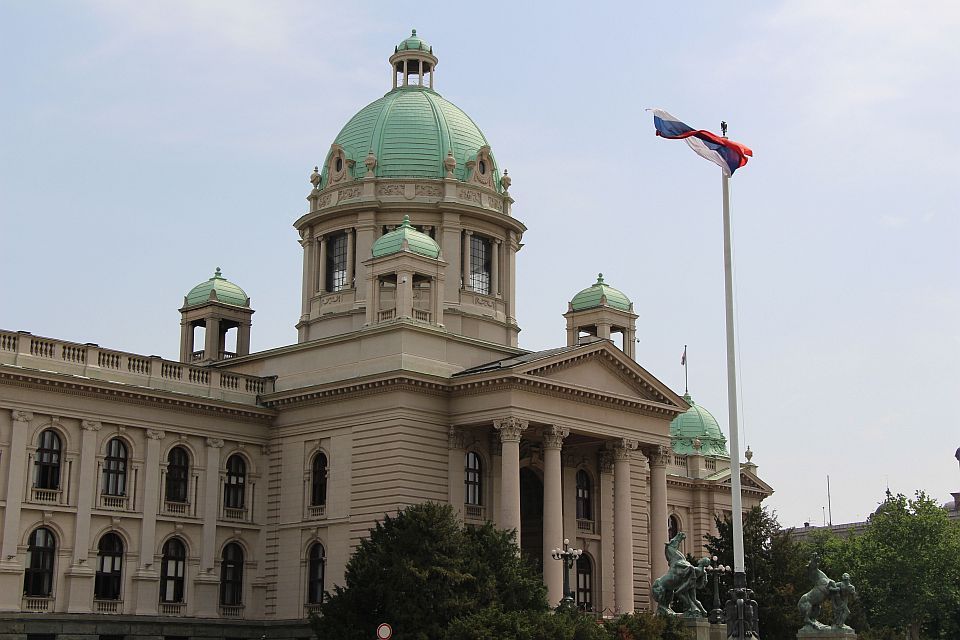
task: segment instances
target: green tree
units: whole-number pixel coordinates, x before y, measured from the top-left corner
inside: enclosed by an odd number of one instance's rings
[[[395,640],[440,640],[451,621],[473,615],[486,609],[534,614],[547,611],[545,587],[533,568],[520,559],[512,534],[496,530],[490,524],[474,529],[461,527],[450,506],[428,503],[410,507],[376,525],[369,537],[363,540],[347,564],[344,587],[337,586],[321,606],[320,615],[311,621],[318,640],[367,640],[373,637],[378,623],[388,622],[393,626]]]
[[[803,593],[805,570],[809,557],[803,545],[797,542],[789,531],[782,531],[774,513],[764,508],[755,507],[746,513],[743,520],[745,568],[748,585],[754,591],[759,610],[761,637],[774,638],[784,638],[793,637],[801,626],[796,604]],[[705,535],[707,549],[711,555],[717,556],[721,564],[733,566],[733,525],[730,517],[716,518],[718,535]],[[702,602],[713,603],[712,583],[709,591],[703,590],[699,595]],[[721,599],[726,600],[726,591],[721,590]],[[726,587],[731,586],[728,578]]]

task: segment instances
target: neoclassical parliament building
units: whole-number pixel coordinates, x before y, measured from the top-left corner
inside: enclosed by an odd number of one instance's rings
[[[567,339],[556,348],[533,353],[518,346],[516,257],[526,227],[514,213],[509,177],[474,120],[436,92],[434,50],[414,33],[389,56],[388,92],[359,111],[340,131],[312,177],[306,212],[294,222],[303,252],[302,293],[297,344],[250,353],[251,297],[218,270],[183,297],[178,362],[14,331],[0,331],[0,639],[97,638],[299,638],[311,635],[305,620],[343,575],[351,551],[383,515],[424,500],[451,504],[465,523],[491,522],[518,531],[519,544],[539,565],[553,603],[562,597],[561,565],[548,554],[566,538],[583,551],[574,582],[579,607],[604,614],[650,608],[650,581],[666,569],[662,546],[677,529],[687,532],[686,551],[697,554],[715,514],[730,510],[730,461],[724,435],[712,414],[661,382],[635,360],[636,314],[628,296],[599,278],[563,302]],[[758,504],[773,490],[759,478],[749,456],[741,471],[746,508]]]

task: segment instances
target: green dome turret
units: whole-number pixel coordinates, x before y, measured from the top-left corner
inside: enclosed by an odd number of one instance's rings
[[[706,456],[728,456],[726,445],[726,440],[717,421],[711,413],[701,406],[697,406],[688,392],[682,397],[690,405],[690,409],[676,417],[670,424],[670,432],[672,448],[676,454],[689,455],[697,453],[694,441],[698,439],[700,443],[700,454]]]
[[[246,293],[237,285],[224,278],[221,273],[221,269],[217,266],[214,276],[192,288],[185,298],[185,307],[202,304],[210,301],[214,301],[235,306],[250,307],[250,300]]]
[[[628,297],[619,290],[605,283],[601,272],[596,283],[576,294],[570,302],[572,311],[581,311],[606,305],[613,308],[628,312],[632,310],[632,304]]]
[[[416,29],[411,29],[411,36],[402,41],[396,48],[396,51],[411,50],[416,50],[432,52],[432,48],[420,38],[417,35]]]
[[[404,220],[400,226],[380,237],[374,244],[372,250],[373,257],[377,258],[396,253],[406,250],[416,254],[435,259],[439,257],[440,251],[439,245],[428,235],[416,230],[411,224],[408,216],[404,216]]]

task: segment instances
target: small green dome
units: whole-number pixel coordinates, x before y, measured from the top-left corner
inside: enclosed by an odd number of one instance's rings
[[[576,294],[570,302],[573,311],[581,311],[602,306],[602,299],[606,298],[606,306],[625,311],[631,311],[632,304],[628,297],[619,290],[604,283],[601,272],[596,283]]]
[[[373,257],[377,258],[403,251],[405,242],[407,250],[413,253],[435,259],[439,257],[440,247],[430,236],[416,230],[411,224],[408,216],[404,216],[404,220],[398,228],[383,235],[374,244],[372,250]]]
[[[240,287],[221,276],[221,269],[217,266],[214,276],[192,288],[186,297],[185,307],[206,303],[212,299],[225,304],[244,307],[249,307],[249,297]],[[211,299],[211,292],[214,292],[215,297]]]
[[[726,440],[717,421],[711,413],[695,403],[687,392],[682,398],[690,405],[690,409],[675,418],[670,425],[671,444],[675,453],[679,454],[688,455],[696,453],[694,442],[695,438],[700,440],[700,454],[707,456],[727,456]]]
[[[419,50],[431,52],[433,48],[417,36],[416,28],[411,30],[411,36],[401,42],[396,48],[397,51],[410,50]]]

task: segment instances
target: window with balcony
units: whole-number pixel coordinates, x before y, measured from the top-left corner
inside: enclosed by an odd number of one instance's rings
[[[178,446],[171,449],[168,455],[165,485],[165,498],[167,503],[188,503],[189,468],[189,457],[187,451],[182,447]]]
[[[224,606],[234,606],[241,605],[243,601],[242,595],[243,587],[243,568],[244,556],[242,548],[236,543],[229,543],[224,548],[221,561],[220,590],[220,604]]]
[[[491,243],[489,239],[473,234],[470,241],[471,248],[469,281],[471,290],[478,293],[489,295],[491,291]]]
[[[102,476],[102,493],[107,496],[126,496],[126,486],[128,455],[126,445],[120,438],[112,438],[107,445],[106,456],[104,460]]]
[[[56,550],[56,542],[53,533],[44,526],[33,531],[29,536],[24,577],[24,593],[25,597],[47,598],[52,595],[53,587],[54,565]]]
[[[325,509],[327,498],[327,490],[328,460],[326,454],[322,452],[318,452],[313,459],[311,467],[311,484],[310,507],[310,515],[315,516],[320,516],[325,515]]]
[[[226,466],[226,474],[224,488],[224,507],[235,512],[243,510],[245,505],[246,464],[242,456],[235,454],[228,458]],[[231,515],[238,515],[235,513]]]
[[[116,533],[108,533],[100,539],[98,546],[97,568],[95,576],[94,593],[94,599],[112,601],[121,599],[122,571],[124,548],[122,539]]]
[[[308,556],[308,571],[307,604],[319,604],[323,602],[324,596],[325,551],[323,545],[318,542],[313,544],[309,549]]]
[[[60,488],[61,451],[62,447],[60,436],[53,429],[47,429],[40,434],[34,465],[34,488],[54,491]]]
[[[186,558],[186,548],[183,542],[177,538],[171,538],[164,545],[162,551],[160,588],[160,603],[180,603],[184,601],[185,570]]]

